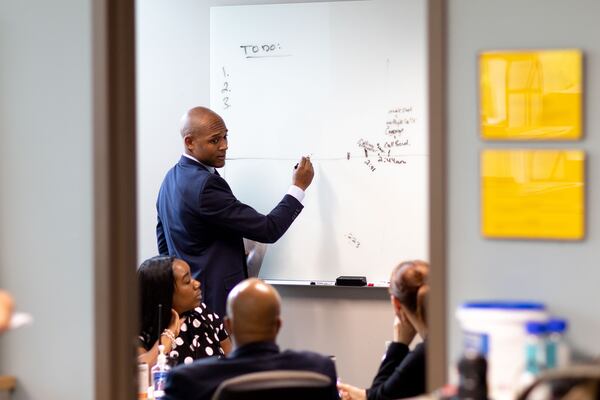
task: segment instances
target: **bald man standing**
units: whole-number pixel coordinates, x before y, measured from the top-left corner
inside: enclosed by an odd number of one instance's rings
[[[220,315],[224,315],[227,294],[236,284],[248,277],[243,238],[263,243],[273,243],[283,235],[301,211],[305,191],[312,181],[314,173],[310,159],[302,157],[292,174],[292,184],[282,199],[269,214],[265,215],[259,213],[251,207],[237,200],[226,181],[215,170],[224,166],[228,147],[227,128],[222,118],[210,109],[202,107],[196,107],[189,110],[182,119],[181,134],[184,145],[184,153],[177,164],[167,173],[161,186],[157,202],[158,221],[156,230],[159,253],[163,255],[172,255],[189,263],[194,278],[200,281],[204,292],[204,302]]]
[[[276,343],[276,338],[282,324],[280,317],[280,297],[273,287],[255,278],[250,278],[237,285],[228,296],[227,305],[228,314],[223,321],[233,343],[233,350],[226,358],[218,359],[214,358],[199,360],[191,364],[179,366],[172,370],[169,376],[165,391],[165,400],[209,400],[220,383],[227,379],[248,373],[277,370],[297,370],[317,372],[328,376],[331,380],[331,399],[339,399],[335,385],[337,378],[334,364],[328,357],[312,352],[280,351]]]

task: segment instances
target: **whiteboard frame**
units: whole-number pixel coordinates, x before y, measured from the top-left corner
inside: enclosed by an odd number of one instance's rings
[[[427,307],[429,322],[427,365],[427,386],[429,391],[435,390],[447,382],[447,363],[446,256],[446,120],[445,116],[446,104],[446,30],[447,18],[445,0],[427,0],[428,58],[429,144],[430,165],[429,170],[430,222],[429,237],[430,262],[433,267],[430,276],[430,295]],[[94,52],[100,62],[107,52],[111,54],[111,59],[120,59],[127,65],[134,66],[134,19],[131,14],[134,6],[134,0],[102,0],[96,4],[92,14],[96,26]],[[102,344],[111,328],[118,325],[120,332],[132,332],[136,330],[137,320],[131,287],[123,284],[120,273],[124,273],[129,279],[134,272],[125,268],[118,268],[111,274],[105,261],[96,263],[95,286],[100,295],[96,307],[96,321],[110,321],[97,333],[96,346],[103,349]],[[109,175],[107,168],[112,164],[113,158],[99,159],[95,169],[97,174],[104,175],[110,190],[120,195],[104,199],[98,208],[109,207],[115,212],[128,210],[120,216],[135,219],[140,205],[136,202],[131,211],[130,203],[135,197],[135,185],[123,185],[119,176],[135,172],[135,146],[128,145],[130,159],[122,161],[121,167],[113,166],[121,173]],[[123,356],[113,360],[110,372],[104,358],[96,357],[96,398],[103,398],[102,393],[110,393],[117,398],[131,398],[130,394],[135,390],[134,380],[129,378],[127,371],[134,371],[135,356],[120,352]],[[101,237],[106,252],[104,260],[112,260],[114,266],[130,265],[131,252],[135,253],[131,246],[138,239],[134,229],[115,238]],[[96,110],[99,141],[108,139],[108,132],[103,121],[122,121],[127,118],[121,109],[135,110],[135,95],[120,98],[119,107]],[[135,72],[126,74],[129,79],[122,81],[115,75],[97,82],[96,92],[104,97],[111,87],[117,95],[122,91],[124,81],[126,89],[135,82]],[[108,312],[114,304],[129,304],[126,309],[119,309],[128,315],[109,318]],[[102,228],[108,221],[111,227],[117,220],[109,221],[104,213],[95,215],[95,224]],[[118,129],[118,133],[124,138],[135,140],[135,129]],[[97,175],[93,184],[97,190],[106,188],[105,183],[99,183]],[[376,291],[352,291],[352,295],[371,293]],[[332,289],[323,289],[318,292],[328,292]],[[108,7],[112,11],[108,18]],[[122,29],[123,25],[132,29]],[[336,291],[337,296],[344,291]],[[113,68],[113,72],[121,70]]]

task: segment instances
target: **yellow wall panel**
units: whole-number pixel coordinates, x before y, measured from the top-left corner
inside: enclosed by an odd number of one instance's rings
[[[486,150],[481,153],[481,203],[482,233],[485,237],[579,240],[584,237],[585,208],[584,203],[584,189],[585,155],[583,151],[575,150]]]
[[[542,51],[485,52],[480,55],[479,61],[480,75],[480,101],[481,135],[483,139],[506,140],[570,140],[579,139],[582,134],[581,124],[582,88],[582,54],[580,50],[546,50]]]

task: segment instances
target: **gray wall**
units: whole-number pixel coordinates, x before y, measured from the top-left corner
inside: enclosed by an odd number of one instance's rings
[[[557,0],[448,0],[448,154],[449,282],[450,356],[454,359],[459,351],[460,333],[452,315],[456,306],[468,298],[529,298],[545,301],[555,313],[569,316],[572,325],[569,337],[577,348],[598,356],[600,345],[593,335],[600,327],[595,311],[600,295],[595,285],[600,279],[592,253],[599,245],[600,214],[595,207],[595,157],[600,145],[597,133],[600,118],[591,111],[599,102],[600,84],[594,72],[600,70],[597,18],[600,13],[600,3],[594,0],[561,1]],[[14,293],[19,309],[33,313],[36,324],[0,337],[0,372],[19,376],[17,399],[49,398],[92,399],[93,349],[92,301],[91,18],[90,2],[69,0],[16,2],[0,0],[0,207],[0,286]],[[479,233],[479,201],[478,154],[485,144],[478,138],[476,54],[480,50],[508,48],[554,48],[573,47],[584,49],[586,69],[585,105],[585,138],[579,143],[539,145],[534,147],[576,147],[588,151],[587,239],[579,243],[483,240]],[[365,386],[375,371],[383,341],[391,336],[391,311],[382,291],[360,292],[356,289],[304,288],[281,288],[284,299],[284,327],[279,339],[283,347],[306,348],[337,355],[340,377],[349,382]],[[140,111],[153,105],[159,94],[167,105],[172,98],[192,104],[208,104],[208,60],[201,59],[208,49],[208,5],[247,4],[251,1],[179,1],[176,8],[168,1],[146,0],[138,2],[138,32],[156,32],[150,37],[140,37],[140,62],[152,62],[152,70],[140,73]],[[165,172],[179,151],[178,145],[140,154],[140,168],[156,161]],[[181,115],[180,107],[165,108],[156,123],[165,128],[163,140],[171,142],[172,124]],[[140,233],[151,236],[154,222],[146,218],[148,207],[140,207]],[[190,91],[171,84],[176,76],[187,76]],[[146,190],[154,184],[140,175],[140,186]],[[152,254],[155,249],[140,249],[142,257]],[[193,22],[183,23],[187,14]],[[501,147],[491,142],[484,147]],[[140,200],[153,204],[154,198]]]
[[[460,331],[454,317],[454,309],[464,300],[482,298],[536,299],[545,302],[552,312],[568,317],[571,324],[569,337],[576,348],[596,356],[600,354],[600,343],[595,335],[600,331],[598,314],[600,273],[596,259],[600,245],[600,210],[597,206],[600,181],[597,162],[600,151],[600,116],[595,111],[600,103],[600,50],[598,17],[600,13],[600,2],[593,0],[566,1],[562,0],[448,0],[448,7],[448,178],[448,286],[449,290],[448,309],[451,324],[449,359],[455,361],[460,349]],[[581,141],[555,144],[484,143],[478,136],[477,55],[479,51],[497,49],[540,49],[545,48],[581,48],[585,58],[584,115],[585,138]],[[578,148],[587,151],[587,238],[581,242],[572,243],[541,241],[490,240],[481,238],[479,211],[479,151],[484,148],[521,147]]]
[[[158,189],[166,171],[178,160],[182,150],[181,140],[178,133],[178,122],[183,112],[194,105],[209,105],[209,6],[269,3],[289,3],[294,1],[246,1],[138,0],[136,4],[138,132],[138,221],[139,243],[138,252],[140,261],[157,253],[154,230],[156,221],[155,203]],[[385,341],[392,338],[392,312],[384,289],[292,288],[279,287],[283,297],[283,326],[279,339],[280,347],[312,350],[336,356],[339,376],[345,381],[356,385],[369,386],[383,354]]]
[[[93,395],[93,371],[92,198],[92,124],[91,1],[73,0],[34,0],[22,1],[0,0],[0,138],[0,286],[13,293],[18,309],[33,314],[34,324],[0,336],[0,374],[12,374],[18,376],[18,388],[14,399],[91,399]]]

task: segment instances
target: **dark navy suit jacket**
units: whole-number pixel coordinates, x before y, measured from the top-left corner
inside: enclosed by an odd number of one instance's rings
[[[163,255],[171,255],[184,260],[189,264],[194,278],[201,282],[204,302],[222,317],[225,313],[226,296],[235,285],[247,277],[247,269],[243,241],[243,237],[262,243],[273,243],[282,236],[303,208],[300,202],[291,195],[285,195],[279,204],[267,215],[260,214],[251,207],[242,203],[236,199],[226,181],[217,174],[210,173],[206,168],[196,161],[183,156],[180,160],[167,174],[161,186],[157,202],[158,221],[157,228],[157,238],[159,253]]]
[[[337,377],[334,364],[328,357],[312,352],[298,352],[289,350],[281,352],[276,344],[271,342],[260,342],[246,345],[235,350],[228,357],[219,359],[215,358],[200,359],[191,364],[179,366],[170,371],[166,384],[164,400],[210,400],[218,385],[224,380],[248,373],[277,370],[300,370],[316,372],[328,376],[331,380],[331,399],[338,399],[336,384]]]

